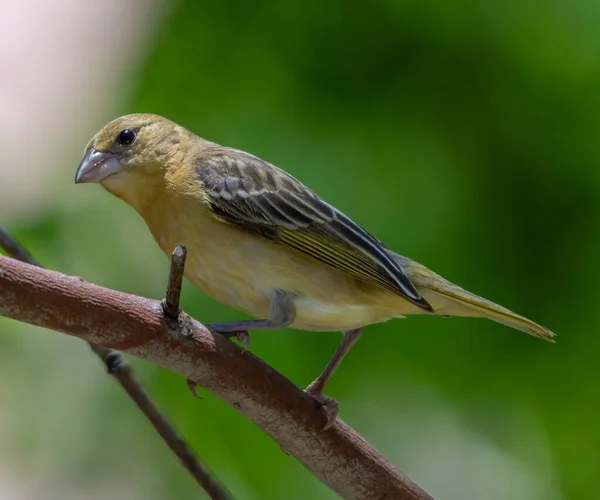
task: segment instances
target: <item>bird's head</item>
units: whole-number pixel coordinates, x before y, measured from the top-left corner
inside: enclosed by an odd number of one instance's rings
[[[75,177],[75,183],[98,183],[114,194],[130,203],[135,202],[132,198],[139,190],[162,184],[167,170],[178,162],[182,141],[186,142],[186,130],[163,117],[151,114],[133,114],[120,117],[107,124],[92,138],[86,147],[84,156],[77,170]]]

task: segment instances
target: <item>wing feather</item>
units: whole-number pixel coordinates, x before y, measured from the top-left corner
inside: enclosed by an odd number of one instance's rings
[[[431,307],[421,296],[398,262],[390,258],[388,251],[377,239],[342,213],[322,200],[292,176],[272,165],[244,152],[228,148],[216,147],[205,155],[196,166],[197,178],[202,181],[215,217],[252,233],[269,239],[307,257],[324,263],[346,273],[364,282],[376,284],[402,296],[423,309],[432,311]]]

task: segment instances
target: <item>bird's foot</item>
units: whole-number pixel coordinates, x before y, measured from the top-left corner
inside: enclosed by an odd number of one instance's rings
[[[305,390],[305,392],[316,400],[323,408],[325,410],[326,420],[323,430],[328,430],[334,423],[337,417],[339,410],[339,405],[336,400],[323,394],[321,389],[312,383]]]
[[[242,346],[243,352],[245,352],[249,349],[250,343],[250,335],[248,331],[246,330],[242,330],[244,331],[233,332],[235,333],[228,335],[231,336],[235,336],[238,341],[242,342]]]
[[[192,380],[188,378],[187,380],[186,378],[186,384],[188,388],[194,397],[198,399],[203,399],[197,392],[197,387],[198,385]]]
[[[242,342],[242,346],[243,352],[248,351],[250,344],[250,335],[248,330],[230,331],[219,330],[219,324],[209,324],[207,326],[210,330],[223,336],[228,339],[234,337],[239,341]]]

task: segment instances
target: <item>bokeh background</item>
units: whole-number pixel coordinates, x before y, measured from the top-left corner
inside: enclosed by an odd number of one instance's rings
[[[337,0],[288,3],[273,0],[231,1],[106,0],[102,2],[1,0],[0,13],[0,219],[44,265],[116,289],[157,298],[163,295],[169,264],[134,211],[95,185],[74,186],[74,173],[88,139],[111,118],[130,112],[161,113],[211,140],[249,151],[288,170],[399,252],[424,263],[455,282],[534,319],[559,334],[554,346],[488,321],[476,319],[411,318],[370,327],[330,382],[327,393],[339,399],[342,417],[417,482],[439,499],[600,499],[600,345],[598,303],[600,232],[600,4],[591,1],[381,0],[366,3]],[[0,318],[0,499],[178,499],[202,497],[192,481],[82,342]],[[336,497],[251,423],[208,393],[194,401],[181,377],[133,359],[140,377],[196,451],[238,499],[332,499]],[[254,333],[251,350],[303,388],[321,371],[340,339],[339,335],[287,331]],[[186,284],[183,307],[201,321],[230,320],[241,316]]]

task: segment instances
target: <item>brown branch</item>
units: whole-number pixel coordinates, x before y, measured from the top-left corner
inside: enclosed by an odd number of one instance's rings
[[[295,457],[318,478],[346,499],[431,499],[429,495],[392,465],[367,442],[339,418],[328,431],[323,431],[324,414],[316,402],[283,376],[250,353],[241,356],[241,348],[217,334],[213,335],[207,328],[182,312],[175,328],[168,325],[160,302],[108,289],[62,274],[37,268],[0,256],[0,315],[59,331],[95,343],[121,350],[150,361],[179,374],[205,388],[250,419],[276,440],[282,448]]]
[[[131,367],[121,353],[113,349],[89,342],[91,349],[105,365],[109,374],[113,376],[153,426],[157,432],[199,485],[205,490],[212,500],[227,500],[231,498],[224,488],[198,459],[137,379]],[[179,309],[179,297],[182,283],[183,267],[185,260],[185,248],[178,247],[173,255],[171,273],[167,290],[167,302],[171,299],[171,305]],[[17,259],[35,266],[41,267],[34,257],[0,225],[0,247]]]

